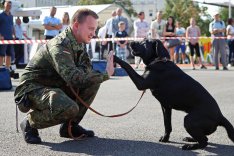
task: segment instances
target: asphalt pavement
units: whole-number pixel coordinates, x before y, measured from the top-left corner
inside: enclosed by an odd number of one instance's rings
[[[172,115],[172,131],[170,139],[170,143],[162,143],[157,140],[164,134],[164,128],[162,111],[159,102],[154,98],[148,89],[138,107],[129,114],[119,118],[110,118],[100,117],[89,110],[80,124],[85,128],[94,130],[96,137],[78,141],[59,137],[59,126],[50,127],[45,129],[39,130],[43,143],[39,145],[31,145],[24,142],[21,131],[17,134],[16,129],[16,117],[15,113],[14,92],[15,87],[19,84],[19,80],[11,79],[14,87],[11,91],[0,91],[0,156],[55,156],[88,155],[113,155],[126,156],[130,155],[135,156],[182,156],[209,155],[234,156],[234,143],[227,137],[227,133],[223,127],[218,127],[216,132],[208,136],[209,142],[208,146],[203,150],[185,151],[181,150],[181,146],[185,143],[181,140],[188,135],[183,126],[183,121],[186,114],[183,112],[173,110]],[[135,105],[141,94],[137,89],[128,76],[123,77],[112,77],[110,80],[103,83],[92,105],[93,108],[107,115],[118,114],[126,111]],[[183,70],[203,85],[208,90],[218,103],[224,116],[234,125],[234,66],[228,71],[219,70],[219,71],[214,70],[214,67],[210,67],[206,70],[192,70],[187,67],[182,67]],[[19,112],[19,121],[21,122],[25,114]],[[21,75],[23,70],[16,69]],[[182,92],[180,98],[186,98]],[[143,69],[136,70],[141,74]]]

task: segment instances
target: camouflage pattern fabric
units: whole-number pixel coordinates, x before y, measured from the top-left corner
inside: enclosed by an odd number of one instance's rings
[[[87,109],[77,102],[75,102],[75,99],[67,85],[71,85],[76,90],[80,90],[80,97],[84,99],[87,103],[91,104],[97,92],[99,87],[102,82],[109,79],[107,72],[103,74],[92,69],[91,61],[85,49],[85,44],[78,44],[72,33],[71,27],[68,27],[66,30],[42,46],[40,48],[35,54],[26,67],[25,70],[20,79],[20,84],[15,91],[15,98],[18,98],[28,93],[29,101],[33,104],[32,109],[33,111],[28,114],[30,125],[35,128],[44,128],[59,124],[72,118],[78,121],[82,119]]]
[[[58,88],[54,88],[46,87],[44,88],[35,90],[29,93],[29,101],[33,101],[31,109],[33,110],[32,112],[28,113],[28,119],[31,126],[31,127],[39,129],[48,127],[56,125],[67,121],[70,119],[79,123],[81,121],[87,110],[87,108],[77,101],[77,102],[73,99],[72,99],[60,89]],[[79,91],[79,95],[86,103],[91,104],[93,101],[100,85],[98,84],[97,84],[90,87],[84,89],[80,89]]]

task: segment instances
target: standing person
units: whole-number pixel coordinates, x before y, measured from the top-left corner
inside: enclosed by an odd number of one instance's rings
[[[197,56],[200,66],[200,69],[205,69],[207,68],[203,65],[200,55],[199,42],[198,44],[199,38],[201,35],[200,29],[196,24],[196,22],[194,18],[190,18],[190,25],[191,26],[187,27],[186,32],[186,38],[193,37],[194,37],[193,39],[189,39],[189,47],[191,55],[190,54],[190,59],[191,65],[193,70],[195,70],[194,59],[193,60],[194,53],[194,49],[196,53],[196,57]]]
[[[114,35],[112,29],[113,26],[112,23],[116,15],[116,11],[112,11],[111,17],[112,16],[111,18],[107,20],[105,25],[107,30],[107,36],[108,38],[112,38]],[[113,45],[112,41],[108,41],[107,44],[108,52],[112,51],[113,49]]]
[[[37,144],[41,143],[41,139],[37,130],[61,124],[60,130],[59,132],[61,137],[72,138],[68,133],[68,127],[71,127],[71,132],[74,137],[93,137],[95,132],[82,128],[79,124],[88,109],[76,99],[75,94],[71,92],[71,88],[72,88],[79,93],[79,97],[84,100],[84,103],[91,104],[96,95],[101,83],[109,79],[109,75],[113,75],[113,57],[108,57],[107,66],[107,73],[101,73],[93,70],[92,67],[91,61],[86,51],[85,44],[88,44],[94,35],[97,27],[97,23],[98,15],[91,10],[83,8],[76,11],[72,19],[70,26],[57,36],[49,41],[37,51],[26,67],[24,72],[21,77],[19,86],[15,89],[15,100],[20,110],[26,112],[32,109],[23,120],[20,125],[25,141],[31,144]]]
[[[215,69],[218,70],[219,70],[219,53],[221,53],[221,62],[223,66],[223,70],[228,70],[227,66],[227,62],[226,59],[227,55],[225,46],[226,44],[225,39],[214,39],[212,42],[212,46],[214,55],[214,59]],[[212,37],[222,37],[226,36],[224,34],[226,30],[225,23],[220,18],[220,16],[218,12],[217,12],[213,14],[214,20],[210,23],[209,27],[209,31],[210,31]]]
[[[164,26],[163,36],[166,37],[174,37],[176,36],[176,32],[174,18],[171,16],[169,16],[167,20],[167,23],[165,27]],[[169,50],[170,57],[171,61],[175,62],[174,61],[174,56],[175,46],[173,47],[168,48]],[[167,38],[166,41],[169,41]]]
[[[13,17],[10,12],[12,5],[11,1],[5,1],[3,2],[4,6],[4,9],[2,13],[0,13],[0,38],[3,40],[12,40],[15,38],[13,21]],[[12,76],[13,73],[14,75],[14,71],[10,69],[11,65],[11,56],[14,56],[14,45],[12,44],[3,44],[1,45],[0,46],[0,66],[3,66],[5,59],[5,65],[10,71]]]
[[[62,25],[61,32],[67,28],[70,24],[70,18],[68,12],[64,12],[62,19]]]
[[[24,38],[29,39],[27,35],[26,34],[25,32],[24,34],[21,24],[21,19],[18,17],[16,20],[14,27],[15,31],[15,39],[18,40],[23,40]],[[19,62],[20,60],[24,55],[24,44],[16,44],[14,45],[15,53],[15,62],[14,62],[17,68],[19,66]]]
[[[227,42],[229,47],[229,62],[228,66],[231,67],[231,64],[234,63],[234,20],[233,18],[229,18],[228,21],[228,25],[226,29],[227,38]]]
[[[133,28],[134,26],[134,34],[136,38],[146,38],[147,36],[147,34],[149,30],[149,26],[148,22],[143,19],[145,19],[145,15],[143,11],[142,11],[138,13],[138,19],[134,21]],[[141,61],[141,58],[136,56],[135,57],[135,66],[136,70],[138,68]]]
[[[100,47],[99,60],[103,60],[104,58],[104,53],[107,48],[107,41],[101,41],[100,43]],[[98,38],[103,39],[107,37],[107,32],[106,25],[102,26],[98,31],[98,35],[97,33]]]
[[[185,52],[186,50],[185,42],[185,39],[180,39],[181,43],[180,45],[176,46],[175,51],[175,62],[177,62],[179,55],[180,50],[181,50],[182,58],[182,62],[184,65],[186,56]],[[178,20],[176,23],[176,36],[179,37],[185,37],[186,33],[186,31],[184,27],[183,28]]]
[[[55,37],[57,34],[58,36],[60,29],[61,31],[62,25],[60,19],[56,18],[55,16],[57,9],[56,7],[52,7],[50,10],[50,16],[46,16],[43,21],[43,25],[45,29],[44,36],[45,34],[45,39],[51,39]]]
[[[126,48],[127,48],[126,46],[128,42],[127,40],[121,40],[119,41],[120,40],[116,41],[116,55],[120,58],[125,61],[127,60],[126,55]],[[115,36],[118,38],[123,38],[128,36],[127,32],[125,30],[125,23],[121,21],[121,23],[120,21],[118,25],[119,27],[119,31],[116,32]]]
[[[117,31],[119,31],[119,25],[117,25],[121,22],[124,22],[125,24],[125,30],[128,34],[129,33],[129,29],[128,22],[127,18],[123,17],[122,14],[122,10],[121,8],[117,8],[116,11],[116,15],[113,21],[112,22],[112,30],[113,34],[116,34]]]
[[[151,35],[153,39],[154,38],[163,37],[163,33],[165,25],[166,25],[166,21],[162,19],[162,11],[158,11],[156,15],[156,19],[152,22],[150,27],[151,31]]]

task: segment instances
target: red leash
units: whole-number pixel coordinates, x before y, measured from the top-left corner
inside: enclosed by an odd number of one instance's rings
[[[145,92],[145,90],[143,91],[138,101],[135,106],[128,111],[124,113],[112,115],[105,115],[97,111],[91,107],[84,101],[80,98],[73,88],[70,86],[70,88],[72,92],[75,96],[84,106],[92,111],[97,114],[104,117],[111,117],[109,118],[119,117],[123,116],[129,113],[136,108],[136,107],[139,103],[143,96]]]
[[[128,111],[124,113],[112,115],[105,115],[97,111],[91,107],[82,99],[78,96],[78,92],[74,92],[76,91],[70,86],[70,88],[72,92],[75,96],[77,100],[79,100],[85,107],[89,109],[93,112],[103,117],[111,117],[109,118],[119,117],[123,116],[129,113],[135,109],[139,103],[143,96],[145,92],[145,89],[142,93],[138,101],[135,106]],[[86,136],[87,135],[83,134],[77,137],[74,137],[72,133],[72,124],[71,126],[72,118],[69,122],[68,129],[68,133],[71,138],[75,140],[81,140],[85,138]]]

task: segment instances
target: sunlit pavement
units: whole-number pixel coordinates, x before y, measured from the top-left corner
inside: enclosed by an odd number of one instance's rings
[[[234,143],[230,141],[224,128],[218,127],[216,132],[209,136],[209,145],[204,150],[186,151],[182,151],[181,146],[185,143],[181,140],[188,135],[183,126],[183,120],[185,113],[174,110],[172,114],[172,124],[173,130],[171,134],[170,143],[162,143],[157,140],[164,134],[164,128],[162,112],[159,102],[153,97],[148,89],[138,107],[129,114],[123,117],[117,118],[105,118],[88,111],[81,123],[83,127],[94,130],[97,137],[80,141],[76,141],[59,137],[58,131],[60,126],[55,126],[47,129],[39,130],[43,143],[40,145],[29,145],[24,142],[21,132],[16,134],[16,129],[14,95],[14,90],[20,81],[12,79],[14,89],[10,91],[0,91],[0,153],[1,156],[38,155],[43,156],[54,155],[58,156],[63,155],[118,155],[122,156],[129,155],[147,155],[170,156],[183,156],[206,155],[234,155]],[[234,68],[232,67],[227,71],[223,71],[221,66],[218,72],[214,67],[210,66],[205,70],[200,70],[197,65],[197,70],[191,70],[190,65],[179,65],[184,71],[203,85],[217,101],[224,115],[234,125]],[[110,80],[103,83],[92,105],[93,108],[107,115],[122,113],[128,110],[135,105],[141,94],[136,88],[128,76],[123,77],[112,77]],[[19,122],[26,115],[19,112]],[[143,66],[136,70],[140,75],[143,71]],[[15,70],[22,75],[23,70]],[[185,98],[181,92],[181,98]]]

